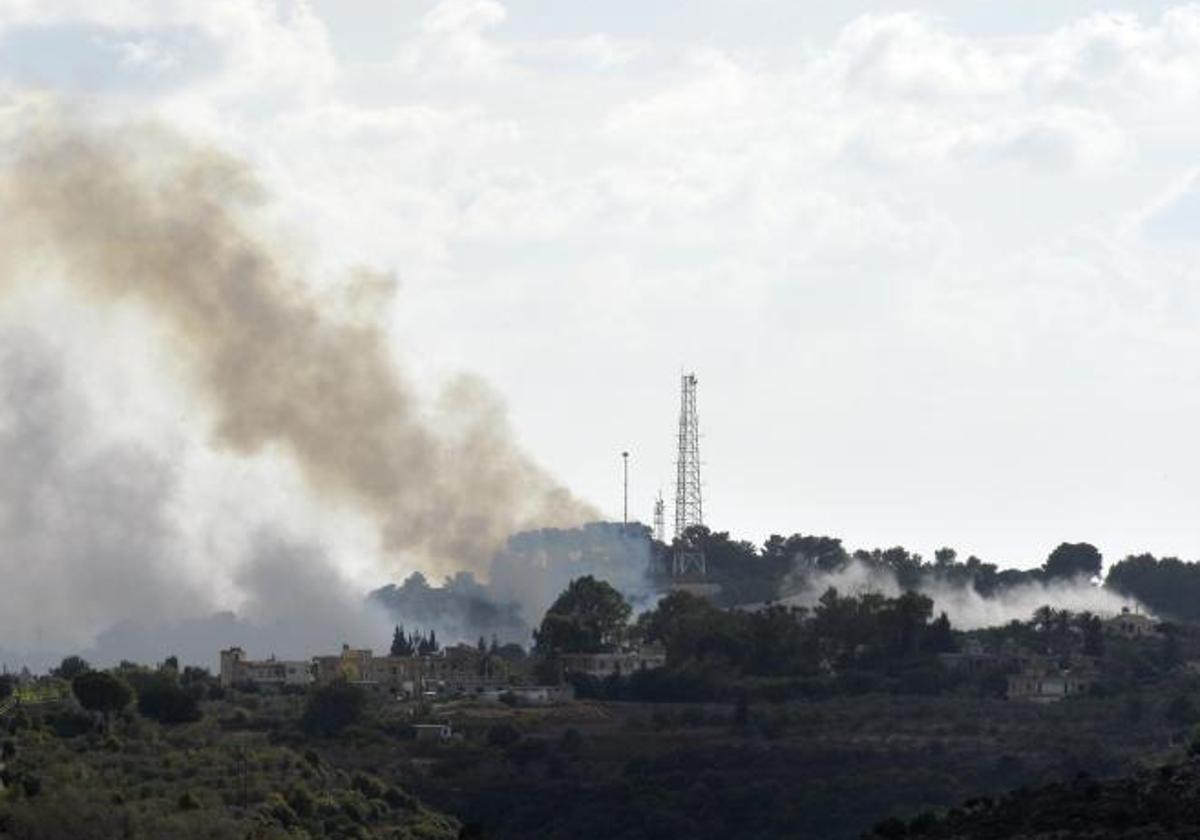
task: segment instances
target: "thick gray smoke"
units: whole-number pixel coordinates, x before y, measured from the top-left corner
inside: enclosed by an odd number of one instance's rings
[[[349,588],[319,547],[262,528],[251,536],[233,564],[245,618],[209,614],[218,606],[212,588],[184,558],[189,549],[179,527],[177,475],[161,457],[133,443],[108,440],[95,428],[86,404],[70,386],[56,353],[28,331],[0,331],[0,600],[0,663],[46,665],[68,652],[82,652],[97,663],[114,663],[123,658],[153,663],[173,654],[191,664],[212,665],[219,647],[240,644],[258,652],[298,657],[337,647],[342,639],[364,644],[385,644],[389,625],[380,611],[362,606],[360,595]]]
[[[315,495],[360,512],[378,526],[378,554],[435,569],[487,571],[491,557],[510,534],[534,527],[579,524],[593,514],[516,448],[499,402],[483,384],[467,376],[454,381],[436,398],[423,402],[390,355],[387,333],[376,316],[364,316],[364,303],[379,303],[380,283],[362,277],[339,299],[318,295],[262,230],[262,193],[243,165],[156,128],[98,129],[44,114],[2,130],[0,176],[0,305],[52,279],[96,312],[136,312],[162,346],[163,372],[196,402],[187,417],[211,422],[212,452],[285,459]],[[218,647],[238,643],[255,655],[306,656],[347,642],[380,648],[391,638],[388,620],[348,586],[318,539],[292,524],[238,511],[238,546],[212,536],[180,492],[190,473],[161,448],[142,446],[89,414],[87,400],[70,387],[66,357],[30,333],[0,335],[0,631],[1,661],[82,651],[100,662],[179,655],[183,660],[211,665]]]
[[[171,562],[176,547],[168,507],[176,483],[170,467],[155,456],[131,444],[88,445],[91,438],[82,406],[68,387],[52,353],[28,334],[0,335],[0,522],[0,626],[6,646],[29,648],[87,642],[87,632],[137,613],[158,619],[188,608],[196,596],[192,584]]]
[[[260,190],[243,165],[144,125],[121,131],[85,130],[48,117],[27,131],[0,178],[0,204],[6,228],[4,279],[31,279],[30,267],[55,268],[100,303],[124,299],[143,304],[186,357],[197,393],[207,400],[215,418],[214,441],[245,455],[278,446],[295,459],[313,490],[352,503],[378,520],[384,547],[416,552],[428,563],[480,569],[509,534],[533,527],[577,524],[595,516],[516,448],[495,398],[473,378],[456,381],[433,406],[423,406],[391,357],[385,330],[375,321],[336,317],[255,231],[255,214],[262,201]]]
[[[372,593],[371,601],[387,610],[395,622],[411,629],[434,629],[442,639],[468,639],[497,637],[501,641],[527,642],[549,606],[574,578],[589,575],[612,584],[639,609],[650,606],[655,596],[647,576],[651,555],[650,534],[644,526],[597,522],[575,529],[545,529],[513,535],[493,558],[487,582],[482,583],[466,572],[448,578],[440,585],[430,585],[423,576],[414,575],[400,585],[390,585]]]
[[[945,611],[955,628],[967,630],[1004,625],[1013,620],[1027,621],[1038,608],[1047,605],[1076,612],[1089,611],[1099,615],[1116,615],[1124,607],[1136,607],[1143,613],[1148,611],[1135,601],[1082,578],[1048,582],[1028,581],[1002,588],[986,597],[969,585],[955,585],[935,580],[924,581],[917,590],[933,599],[935,612]],[[787,594],[780,603],[812,607],[831,586],[843,595],[859,595],[870,592],[896,598],[903,590],[892,572],[874,568],[858,561],[851,561],[838,571],[808,571],[789,582]]]

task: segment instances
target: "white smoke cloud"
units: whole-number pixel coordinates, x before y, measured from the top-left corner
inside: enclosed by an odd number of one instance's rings
[[[1038,608],[1046,605],[1075,612],[1089,611],[1102,616],[1117,615],[1124,607],[1137,608],[1144,613],[1149,612],[1135,600],[1118,594],[1084,578],[1048,582],[1030,581],[999,589],[986,598],[969,585],[957,585],[935,580],[924,581],[916,590],[933,600],[935,614],[945,611],[956,629],[969,630],[1004,625],[1014,620],[1027,621]],[[828,572],[807,572],[796,577],[791,586],[798,587],[780,599],[780,603],[811,608],[830,587],[836,589],[840,595],[856,596],[873,592],[894,598],[904,592],[894,573],[873,568],[859,561],[851,561],[839,570]]]

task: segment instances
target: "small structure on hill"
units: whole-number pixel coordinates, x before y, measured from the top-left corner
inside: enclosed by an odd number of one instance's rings
[[[246,659],[244,650],[238,646],[220,651],[220,684],[226,688],[239,684],[252,684],[260,686],[305,686],[313,682],[313,669],[309,662],[278,660],[273,657],[258,661]]]
[[[445,741],[450,740],[453,736],[453,730],[449,723],[442,724],[415,724],[413,727],[417,741]]]
[[[666,663],[666,651],[658,646],[649,645],[636,650],[607,653],[584,653],[562,654],[560,659],[565,673],[583,674],[598,679],[602,679],[612,676],[627,676],[636,672],[665,667]]]
[[[1139,613],[1131,612],[1126,606],[1120,614],[1104,621],[1104,631],[1106,635],[1130,639],[1136,639],[1154,637],[1159,635],[1158,622],[1149,616]]]
[[[1019,672],[1008,677],[1006,697],[1010,700],[1043,703],[1054,702],[1089,691],[1095,681],[1096,671],[1083,661],[1065,663],[1044,659],[1038,659],[1029,663]]]
[[[220,652],[222,685],[253,684],[263,687],[318,684],[325,685],[341,680],[397,695],[412,696],[429,693],[462,695],[507,687],[510,683],[508,669],[502,659],[470,645],[457,645],[432,654],[376,657],[371,649],[355,648],[343,644],[341,654],[314,656],[311,662],[277,660],[273,658],[260,661],[246,660],[243,649],[235,647]]]

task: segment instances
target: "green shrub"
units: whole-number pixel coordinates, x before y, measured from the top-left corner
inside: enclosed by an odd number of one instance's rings
[[[307,819],[312,816],[316,808],[316,801],[310,789],[302,783],[297,783],[289,792],[287,799],[288,804],[299,817]]]
[[[363,773],[358,773],[354,775],[351,783],[351,787],[359,792],[368,799],[381,799],[385,791],[385,787],[381,781],[374,777]]]
[[[201,715],[199,706],[195,698],[182,688],[164,679],[157,679],[143,687],[139,695],[137,707],[140,714],[164,724],[177,724],[194,722],[200,719]]]
[[[512,724],[504,722],[492,725],[488,730],[487,735],[487,741],[490,746],[502,748],[506,748],[516,743],[521,737],[520,733]]]
[[[301,722],[302,727],[308,733],[330,736],[342,733],[346,728],[360,720],[366,709],[367,697],[362,687],[340,681],[314,690],[309,696]]]

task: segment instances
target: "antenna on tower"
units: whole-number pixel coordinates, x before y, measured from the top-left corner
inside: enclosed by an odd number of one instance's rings
[[[665,503],[660,490],[654,504],[653,517],[654,539],[661,543],[665,541],[666,537],[665,518]]]
[[[693,372],[681,376],[681,403],[679,420],[675,512],[675,530],[676,548],[673,560],[673,574],[679,576],[693,573],[703,577],[708,573],[703,551],[681,545],[681,540],[689,527],[703,524],[703,511],[700,475],[699,432],[696,398],[697,378]]]

